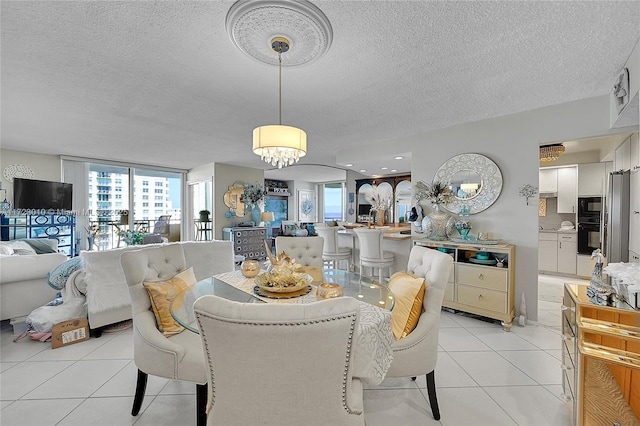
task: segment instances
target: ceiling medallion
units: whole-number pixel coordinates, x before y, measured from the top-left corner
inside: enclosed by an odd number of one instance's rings
[[[278,65],[278,59],[273,53],[271,42],[276,35],[286,38],[291,46],[295,46],[294,52],[287,53],[287,61],[281,65],[290,67],[307,64],[314,61],[326,53],[331,45],[333,36],[332,28],[328,19],[321,10],[310,2],[305,0],[238,0],[227,13],[225,25],[230,38],[237,48],[247,55],[261,62],[272,65]]]

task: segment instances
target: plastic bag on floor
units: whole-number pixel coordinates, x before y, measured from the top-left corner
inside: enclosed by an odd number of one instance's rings
[[[52,329],[55,324],[71,319],[78,318],[87,318],[86,298],[76,287],[72,282],[67,282],[61,293],[61,297],[57,298],[45,305],[35,309],[28,315],[25,321],[27,325],[26,331],[14,339],[15,343],[28,335],[34,340],[46,341],[50,338]],[[60,298],[63,300],[60,304]]]

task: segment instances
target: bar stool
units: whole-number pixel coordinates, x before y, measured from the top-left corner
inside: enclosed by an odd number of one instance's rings
[[[378,268],[379,278],[379,283],[384,283],[384,269],[389,269],[389,275],[391,275],[391,269],[394,264],[394,254],[383,250],[383,242],[384,230],[380,229],[356,228],[354,231],[358,237],[360,254],[360,277],[362,277],[362,267],[372,267],[372,276],[375,268]]]
[[[324,241],[322,256],[323,261],[330,263],[334,269],[338,269],[339,263],[342,259],[347,261],[347,270],[350,269],[352,254],[351,248],[347,247],[338,247],[338,227],[322,227],[315,230],[319,237],[323,237]]]

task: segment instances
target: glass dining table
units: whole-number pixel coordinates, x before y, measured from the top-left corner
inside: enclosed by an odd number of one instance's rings
[[[354,363],[353,375],[360,378],[368,384],[381,384],[393,358],[392,349],[393,336],[391,332],[391,311],[395,301],[392,294],[387,287],[355,273],[342,270],[324,268],[321,272],[317,270],[310,274],[315,278],[308,293],[294,298],[269,298],[258,294],[253,278],[246,278],[238,271],[223,273],[202,280],[178,293],[172,302],[170,308],[173,318],[190,332],[199,333],[193,307],[194,301],[205,295],[215,295],[226,299],[243,303],[310,303],[319,300],[316,296],[318,285],[322,283],[335,283],[340,285],[345,296],[354,298],[360,301],[361,313],[358,328],[355,338]]]

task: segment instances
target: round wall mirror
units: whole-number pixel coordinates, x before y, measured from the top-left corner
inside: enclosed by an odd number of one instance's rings
[[[234,184],[230,185],[228,191],[224,195],[224,203],[229,209],[231,213],[239,217],[245,217],[245,205],[241,200],[241,196],[244,191],[244,184],[241,182],[235,182]]]
[[[455,195],[454,200],[443,207],[453,213],[458,213],[463,205],[468,205],[471,214],[482,212],[492,205],[497,199],[501,193],[503,181],[501,171],[493,161],[484,155],[476,154],[460,154],[449,159],[438,169],[433,180],[447,183]]]
[[[461,170],[453,174],[450,181],[450,187],[458,200],[470,200],[476,198],[482,190],[482,178],[476,171],[465,169],[467,170]]]

